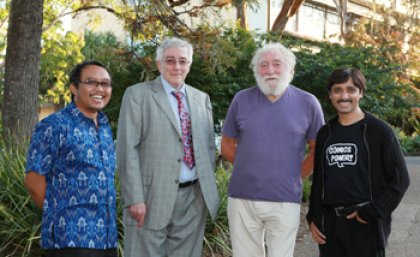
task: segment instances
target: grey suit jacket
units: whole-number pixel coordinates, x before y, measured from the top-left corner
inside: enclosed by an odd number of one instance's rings
[[[117,152],[118,172],[120,177],[122,196],[125,207],[135,203],[144,202],[147,208],[145,223],[145,228],[156,230],[164,228],[168,223],[172,213],[177,195],[180,171],[184,152],[178,123],[169,102],[159,76],[156,80],[133,85],[126,90],[122,103],[119,116],[117,139]],[[214,175],[215,167],[215,150],[213,121],[211,103],[208,95],[186,84],[186,94],[192,125],[192,133],[196,166],[200,186],[207,207],[211,217],[215,218],[219,204],[219,198]],[[125,208],[124,221],[126,225],[134,225],[138,223],[128,215]]]

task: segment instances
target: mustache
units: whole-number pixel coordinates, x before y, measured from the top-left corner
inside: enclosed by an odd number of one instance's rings
[[[267,77],[261,77],[265,80],[278,80],[279,78],[279,77],[265,76]]]

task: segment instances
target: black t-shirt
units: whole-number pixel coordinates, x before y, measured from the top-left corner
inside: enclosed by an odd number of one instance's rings
[[[367,149],[363,137],[363,129],[362,120],[349,126],[343,126],[337,123],[332,126],[330,139],[327,142],[324,163],[325,171],[324,175],[325,181],[325,191],[323,204],[327,205],[352,204],[364,202],[369,200],[369,182]]]

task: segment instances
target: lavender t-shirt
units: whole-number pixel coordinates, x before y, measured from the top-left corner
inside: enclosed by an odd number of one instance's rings
[[[238,139],[235,161],[228,191],[230,197],[264,201],[287,202],[300,203],[302,190],[301,167],[305,154],[306,140],[315,140],[318,129],[324,124],[324,119],[322,109],[317,99],[311,94],[293,86],[289,85],[282,97],[274,103],[270,102],[257,86],[237,92],[230,106],[222,131],[224,136]]]

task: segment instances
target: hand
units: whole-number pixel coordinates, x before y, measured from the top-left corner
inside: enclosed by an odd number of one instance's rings
[[[357,221],[363,224],[368,224],[368,222],[364,220],[359,216],[357,211],[354,211],[354,212],[350,214],[345,218],[350,219],[356,218]]]
[[[311,232],[313,240],[317,243],[322,245],[326,243],[326,238],[324,234],[322,233],[321,232],[313,222],[311,222],[310,227]]]
[[[137,203],[132,205],[131,204],[128,208],[128,211],[130,216],[137,221],[137,227],[141,228],[144,224],[144,220],[146,215],[146,205],[143,203]]]

